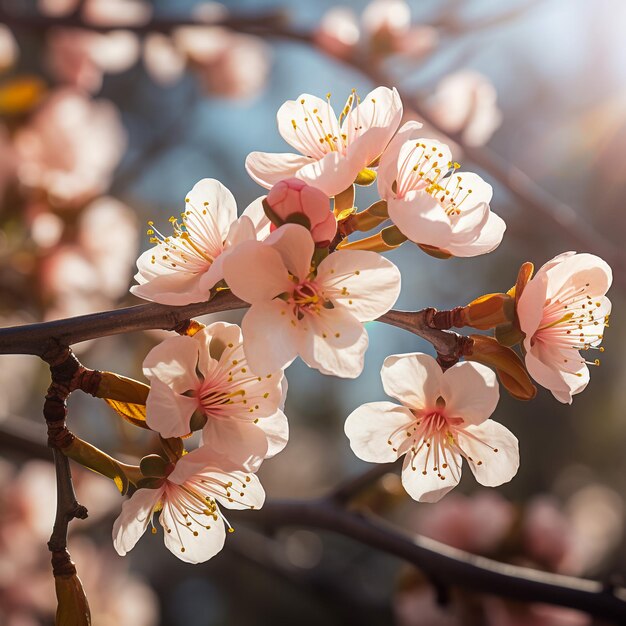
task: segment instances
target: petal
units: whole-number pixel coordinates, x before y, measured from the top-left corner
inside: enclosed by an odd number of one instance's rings
[[[158,489],[140,489],[135,492],[132,497],[123,503],[121,513],[114,523],[113,528],[113,541],[115,549],[120,556],[126,555],[136,544],[139,539],[144,533],[152,517],[153,512],[163,492],[163,488]]]
[[[263,208],[263,201],[267,196],[261,196],[250,203],[243,213],[241,217],[248,217],[252,222],[254,227],[257,240],[262,241],[267,238],[271,231],[271,223]]]
[[[292,224],[284,224],[268,236],[264,243],[270,246],[280,254],[284,265],[290,273],[302,281],[306,279],[310,272],[311,261],[315,245],[310,233],[306,228],[300,225]]]
[[[469,257],[481,255],[491,252],[501,244],[506,228],[506,224],[502,218],[488,210],[486,221],[474,234],[471,241],[462,243],[458,243],[453,239],[447,249],[453,255],[459,257]]]
[[[445,413],[447,417],[461,417],[466,423],[479,424],[490,418],[499,401],[499,386],[495,372],[486,366],[475,362],[462,362],[456,364],[444,372],[441,381],[441,395],[445,401]]]
[[[200,273],[194,273],[174,270],[150,279],[143,278],[143,284],[135,285],[130,288],[131,293],[141,298],[151,301],[172,306],[179,306],[208,300],[210,296],[210,290],[222,277],[217,270],[219,266],[214,270],[216,263],[208,267],[206,272]],[[135,278],[139,281],[138,274]]]
[[[519,451],[517,438],[506,428],[501,424],[490,419],[478,425],[472,425],[463,430],[457,431],[457,443],[464,452],[469,465],[477,480],[481,485],[494,487],[510,481],[516,475],[519,465]]]
[[[531,347],[529,338],[524,343],[527,351],[525,357],[525,364],[531,377],[542,386],[550,390],[556,399],[563,403],[572,404],[572,396],[584,390],[590,380],[589,369],[581,358],[572,358],[571,350],[564,352],[538,341]],[[564,370],[566,358],[569,369]]]
[[[191,338],[199,344],[199,354],[198,369],[205,380],[216,375],[218,370],[228,371],[228,364],[224,362],[226,358],[232,359],[232,353],[241,347],[243,339],[240,327],[238,325],[225,322],[214,322],[198,332]]]
[[[211,237],[215,237],[214,229],[216,225],[220,236],[220,243],[226,239],[231,225],[237,218],[237,211],[236,202],[231,192],[221,183],[214,179],[207,178],[198,181],[188,193],[185,200],[187,212],[191,208],[199,219],[203,218],[204,232],[211,232]]]
[[[364,355],[368,345],[368,335],[362,323],[343,307],[338,306],[333,309],[322,309],[320,313],[306,316],[298,322],[298,352],[308,366],[319,370],[323,374],[332,375],[344,378],[356,378],[362,372],[364,363]]]
[[[287,417],[282,410],[277,410],[274,414],[268,417],[260,417],[257,423],[258,428],[264,432],[267,439],[268,447],[265,458],[271,458],[283,450],[288,442],[289,434],[289,429]]]
[[[545,273],[538,274],[528,282],[521,295],[517,304],[516,311],[520,326],[521,331],[530,339],[538,329],[543,317],[543,313],[546,299],[548,280]]]
[[[409,121],[404,124],[396,134],[387,147],[381,158],[377,173],[377,181],[378,191],[381,199],[389,200],[395,196],[393,189],[393,185],[397,178],[398,174],[398,159],[401,147],[408,141],[419,137],[419,131],[422,127],[421,123],[414,121]]]
[[[313,160],[308,157],[289,153],[277,153],[251,152],[246,159],[245,166],[248,173],[255,182],[268,189],[280,181],[295,176],[301,168],[308,164]]]
[[[175,392],[166,384],[157,378],[153,378],[146,404],[146,421],[148,426],[165,438],[174,437],[182,437],[190,433],[190,420],[193,413],[199,406],[197,398],[184,396]]]
[[[381,86],[369,93],[348,115],[342,125],[342,133],[347,136],[348,151],[359,152],[364,168],[370,164],[382,154],[398,127],[402,118],[403,109],[399,94],[395,88],[391,89]]]
[[[371,321],[386,313],[395,303],[400,292],[401,280],[400,272],[394,264],[376,252],[352,250],[339,250],[326,257],[318,267],[317,281],[322,287],[324,296],[336,303],[347,308],[354,317],[361,321]]]
[[[327,137],[340,137],[340,130],[336,116],[330,104],[329,100],[325,100],[309,94],[302,94],[295,100],[286,101],[280,108],[277,114],[278,129],[283,139],[302,154],[316,159],[322,157],[330,148],[323,140]]]
[[[253,304],[266,300],[270,300],[281,293],[287,291],[293,286],[284,263],[279,253],[271,247],[256,241],[247,241],[242,243],[224,260],[223,267],[225,279],[234,294],[245,301]]]
[[[317,188],[330,198],[337,195],[352,185],[356,177],[363,167],[358,153],[344,156],[337,152],[330,152],[318,160],[310,161],[297,172],[296,177]]]
[[[214,263],[223,258],[226,253],[235,246],[244,241],[251,240],[257,240],[255,227],[252,221],[249,217],[243,215],[232,223],[225,241],[226,250],[218,257]]]
[[[392,199],[388,201],[388,209],[390,218],[405,236],[414,242],[432,246],[447,250],[452,238],[452,225],[437,201],[424,191],[413,192],[405,199]]]
[[[396,399],[409,408],[418,409],[427,409],[434,408],[440,393],[443,372],[435,359],[428,355],[421,353],[408,353],[410,354],[392,355],[385,359],[381,372],[383,386],[386,394]]]
[[[406,429],[416,420],[408,408],[388,402],[375,402],[362,405],[351,413],[346,420],[344,430],[350,442],[350,447],[357,457],[365,461],[383,463],[395,461],[399,455],[389,442],[392,434],[400,429]]]
[[[281,300],[254,304],[243,318],[242,326],[244,339],[244,350],[249,364],[252,371],[261,376],[268,375],[289,365],[297,355],[296,340],[296,330],[291,323],[293,316],[287,303]]]
[[[226,533],[223,521],[219,515],[217,520],[199,513],[195,513],[185,518],[182,514],[188,511],[186,504],[189,498],[181,486],[169,484],[167,497],[159,520],[164,529],[164,542],[169,551],[183,561],[190,563],[200,563],[208,560],[215,555],[223,548]]]
[[[261,509],[265,501],[265,492],[256,474],[239,471],[223,472],[213,469],[198,475],[202,477],[212,478],[225,483],[232,482],[231,497],[217,495],[216,498],[220,504],[228,508],[236,510],[253,509]]]
[[[268,448],[267,436],[260,428],[251,421],[220,419],[209,419],[202,432],[203,447],[214,452],[234,465],[250,471],[256,471],[263,460],[267,456]]]
[[[564,290],[587,287],[586,293],[592,297],[605,295],[612,283],[612,271],[609,265],[602,259],[594,255],[586,253],[582,253],[567,257],[546,271],[546,275],[548,279],[547,298],[552,298]]]
[[[143,373],[149,379],[157,378],[164,383],[171,387],[173,391],[180,393],[196,388],[199,383],[196,373],[196,367],[198,360],[199,344],[190,337],[184,336],[179,336],[166,339],[151,350],[146,357],[143,363]]]
[[[433,462],[430,448],[423,444],[414,456],[410,453],[406,455],[403,465],[401,478],[403,486],[409,495],[418,502],[437,502],[457,485],[461,476],[461,456],[446,449],[447,468],[440,467],[435,471],[432,466]]]

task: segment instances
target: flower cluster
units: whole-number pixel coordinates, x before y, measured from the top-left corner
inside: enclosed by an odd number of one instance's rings
[[[133,294],[168,306],[204,302],[227,289],[249,306],[240,326],[219,322],[204,327],[195,321],[151,350],[142,367],[151,384],[145,399],[145,426],[160,435],[164,452],[143,458],[132,481],[136,489],[114,526],[114,545],[121,555],[131,549],[158,516],[167,547],[183,561],[206,561],[222,548],[229,524],[221,508],[258,509],[266,498],[256,474],[263,461],[279,453],[288,442],[288,424],[283,409],[286,392],[285,369],[298,357],[323,374],[355,379],[362,372],[368,339],[365,323],[384,317],[400,296],[400,270],[381,254],[410,240],[425,252],[438,258],[479,256],[495,249],[503,238],[506,223],[491,210],[492,187],[477,174],[462,171],[445,144],[422,135],[421,124],[411,120],[400,126],[404,110],[396,90],[380,86],[361,100],[354,91],[337,117],[329,101],[306,94],[284,104],[278,112],[278,131],[300,154],[251,153],[245,163],[251,177],[270,191],[248,206],[238,218],[234,195],[215,179],[200,180],[187,195],[181,216],[170,218],[172,234],[163,233],[150,221],[148,230],[153,246],[140,256]],[[437,502],[459,482],[464,458],[480,485],[497,486],[512,479],[519,466],[518,440],[507,428],[491,418],[499,401],[499,382],[517,398],[528,399],[536,392],[528,374],[566,402],[588,383],[588,369],[578,352],[598,345],[611,305],[604,295],[611,282],[610,267],[592,255],[568,253],[548,262],[531,280],[532,268],[524,264],[514,288],[507,293],[489,294],[430,322],[436,333],[455,325],[495,331],[494,335],[469,336],[465,362],[449,363],[421,353],[394,355],[385,360],[381,374],[385,391],[399,402],[370,402],[355,409],[344,424],[353,452],[364,461],[385,463],[404,457],[402,484],[410,496],[421,502]],[[355,207],[355,186],[377,182],[380,199],[362,212]],[[197,431],[197,447],[188,453],[181,440]],[[519,344],[527,367],[512,348]],[[352,236],[379,229],[363,239]]]

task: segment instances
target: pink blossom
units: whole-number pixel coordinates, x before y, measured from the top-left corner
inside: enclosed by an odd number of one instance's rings
[[[429,107],[433,120],[446,132],[461,135],[465,144],[471,146],[478,146],[487,143],[502,121],[502,115],[497,105],[497,93],[494,86],[487,77],[477,72],[469,70],[463,70],[448,75],[440,81],[430,102]]]
[[[420,123],[408,122],[403,126],[382,156],[378,173],[378,188],[381,198],[387,201],[390,217],[404,235],[416,243],[437,248],[453,256],[470,257],[491,252],[500,244],[506,227],[504,221],[490,210],[489,203],[492,196],[492,188],[478,174],[457,171],[459,165],[453,162],[448,146],[435,140],[419,138]]]
[[[573,395],[581,392],[589,382],[588,361],[579,353],[598,347],[603,338],[604,329],[611,311],[611,303],[605,295],[612,282],[612,269],[600,258],[592,254],[568,252],[557,256],[540,268],[526,286],[518,302],[517,311],[520,327],[525,336],[524,343],[526,367],[534,380],[551,391],[555,398],[561,402],[571,404]]]
[[[150,4],[142,0],[86,0],[82,12],[84,20],[89,23],[94,25],[109,26],[140,26],[149,22],[152,16],[152,9]]]
[[[192,430],[191,422],[196,416],[206,422],[201,428],[204,445],[232,461],[249,468],[257,467],[262,460],[273,456],[283,449],[288,439],[287,419],[281,409],[283,405],[283,374],[281,369],[263,377],[252,376],[243,350],[241,330],[238,326],[217,321],[190,337],[180,336],[167,339],[151,350],[143,364],[144,373],[152,382],[147,401],[147,424],[164,437],[183,437]]]
[[[103,73],[117,73],[125,71],[135,63],[139,55],[139,41],[134,34],[124,31],[116,31],[104,34],[74,29],[54,29],[48,37],[48,53],[47,61],[53,73],[61,81],[89,92],[96,92],[102,87]]]
[[[347,57],[351,55],[359,42],[360,36],[360,30],[358,21],[353,9],[341,6],[335,6],[328,10],[323,16],[315,33],[315,40],[318,46],[330,54],[339,57]]]
[[[229,190],[215,179],[203,179],[194,186],[185,199],[185,209],[180,219],[170,218],[174,233],[170,236],[162,235],[151,222],[149,232],[155,245],[140,256],[137,262],[138,271],[134,279],[139,283],[131,288],[131,292],[139,297],[164,304],[179,305],[208,300],[211,290],[223,277],[223,261],[236,245],[244,241],[258,237],[269,228],[269,222],[262,212],[260,201],[253,202],[238,220],[235,199]]]
[[[233,293],[252,305],[243,320],[244,350],[252,371],[261,375],[288,366],[299,354],[309,366],[326,374],[354,378],[362,372],[364,355],[369,339],[362,322],[374,320],[392,307],[400,292],[400,274],[395,265],[374,252],[347,250],[330,253],[313,272],[311,266],[314,244],[310,232],[300,225],[285,224],[272,233],[263,243],[254,241],[243,242],[224,262],[224,276]]]
[[[174,34],[174,42],[179,50],[186,54],[192,67],[196,72],[204,89],[209,93],[229,98],[250,98],[256,96],[264,85],[269,72],[271,52],[268,46],[257,37],[237,33],[215,26],[190,26],[177,29]]]
[[[352,450],[361,459],[370,462],[392,462],[406,454],[402,472],[402,483],[409,495],[419,502],[436,502],[458,484],[461,476],[461,460],[465,458],[478,482],[485,486],[497,486],[511,480],[519,467],[518,442],[514,435],[502,425],[489,419],[499,400],[499,386],[494,372],[483,365],[471,362],[458,363],[444,372],[432,357],[419,353],[388,356],[380,373],[386,393],[400,401],[402,406],[389,402],[375,402],[362,405],[347,418],[345,428]]]
[[[5,71],[14,65],[19,55],[19,49],[16,41],[10,29],[5,24],[0,24],[0,71]]]
[[[297,224],[303,216],[307,219],[310,225],[309,229],[314,240],[317,245],[327,245],[335,236],[337,229],[337,222],[331,210],[329,198],[321,191],[296,178],[291,178],[277,183],[272,188],[267,196],[266,201],[273,212],[284,222],[293,221]]]
[[[35,114],[28,125],[17,131],[14,142],[17,155],[17,171],[20,181],[26,186],[46,191],[54,202],[62,204],[82,203],[105,190],[109,184],[112,173],[122,156],[126,145],[126,135],[118,112],[111,103],[103,100],[90,100],[81,94],[70,90],[59,90],[54,93]]]
[[[159,521],[164,530],[164,541],[167,548],[181,560],[191,563],[198,563],[207,561],[222,549],[226,537],[225,523],[230,527],[220,509],[219,505],[232,509],[257,509],[262,507],[266,495],[256,475],[243,471],[201,447],[182,457],[171,472],[157,489],[140,488],[123,504],[121,513],[113,527],[113,542],[116,550],[122,557],[131,550],[151,524],[153,535],[157,533],[153,520],[155,514],[159,513]]]
[[[461,494],[452,494],[434,506],[428,507],[418,519],[417,529],[419,533],[456,548],[478,554],[488,554],[494,551],[510,530],[515,518],[514,506],[496,492],[488,491],[481,491],[469,497]]]
[[[151,33],[144,39],[143,58],[144,64],[148,73],[154,81],[162,85],[167,86],[176,83],[182,76],[186,68],[187,61],[184,55],[178,48],[169,36],[159,33]]]
[[[279,131],[283,138],[302,154],[252,152],[246,160],[246,167],[253,180],[268,189],[281,180],[294,176],[320,189],[328,196],[334,196],[351,186],[361,170],[373,164],[381,155],[397,129],[402,117],[402,104],[395,88],[378,87],[364,98],[362,103],[354,91],[349,97],[338,119],[330,104],[330,96],[325,100],[303,93],[297,100],[287,101],[278,111],[277,118]]]
[[[411,13],[409,5],[403,0],[373,0],[366,7],[362,15],[362,21],[365,31],[373,38],[384,36],[390,36],[392,37],[404,34],[408,32],[411,24]]]

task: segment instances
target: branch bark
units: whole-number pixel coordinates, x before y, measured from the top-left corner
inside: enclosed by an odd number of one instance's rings
[[[225,289],[209,301],[182,306],[169,306],[152,303],[59,320],[0,329],[0,354],[29,354],[42,356],[59,345],[72,345],[86,340],[135,331],[154,329],[174,330],[182,323],[192,317],[248,307],[246,303]],[[391,310],[377,320],[409,331],[422,337],[433,345],[444,367],[457,361],[471,349],[472,340],[452,331],[440,330],[431,326],[435,309],[429,308],[415,312],[410,312]]]

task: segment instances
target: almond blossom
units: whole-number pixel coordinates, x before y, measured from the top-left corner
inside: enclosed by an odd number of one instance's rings
[[[362,322],[376,319],[393,307],[400,290],[400,272],[391,262],[374,252],[349,250],[332,252],[312,272],[311,261],[314,250],[314,242],[309,231],[300,225],[285,224],[272,233],[263,243],[253,241],[243,242],[224,262],[224,276],[233,293],[252,305],[243,320],[244,350],[252,371],[261,375],[288,366],[299,354],[307,364],[323,373],[350,378],[358,377],[363,368],[364,354],[368,344],[368,336]]]
[[[157,489],[140,488],[122,505],[122,512],[113,525],[113,540],[116,551],[123,557],[131,550],[151,524],[153,534],[157,533],[153,518],[158,513],[160,523],[164,530],[164,545],[181,560],[190,563],[198,563],[207,561],[222,549],[226,537],[225,524],[232,529],[220,509],[219,505],[232,509],[257,509],[262,507],[265,499],[265,493],[256,475],[243,471],[201,447],[182,457]]]
[[[517,314],[521,330],[524,334],[525,363],[529,373],[538,383],[551,391],[555,398],[561,402],[571,404],[573,395],[581,392],[587,385],[590,379],[588,364],[600,364],[596,360],[589,362],[579,353],[600,346],[611,309],[611,303],[605,295],[612,282],[612,271],[606,262],[593,254],[568,252],[557,256],[540,268],[534,277],[530,280],[519,298]]]
[[[192,336],[176,336],[165,340],[150,351],[143,363],[143,372],[152,383],[147,402],[147,425],[165,437],[182,437],[201,426],[203,445],[230,460],[248,468],[256,468],[264,458],[272,457],[285,447],[288,437],[288,426],[286,417],[281,409],[284,403],[283,385],[287,383],[280,369],[261,378],[251,373],[243,350],[241,330],[237,325],[217,321]]]
[[[361,101],[354,90],[349,97],[338,119],[330,104],[330,95],[324,100],[309,94],[303,94],[296,100],[290,100],[283,104],[277,113],[278,129],[283,138],[302,154],[252,152],[246,159],[247,171],[255,181],[266,188],[270,188],[280,180],[295,176],[320,189],[328,196],[334,196],[348,188],[355,180],[360,171],[376,162],[397,130],[402,117],[402,104],[395,88],[377,87]]]
[[[389,216],[405,236],[416,243],[438,249],[453,256],[470,257],[491,252],[500,244],[506,227],[504,221],[490,210],[489,203],[492,196],[492,187],[475,173],[458,171],[459,165],[453,162],[448,146],[436,140],[419,138],[418,130],[422,126],[414,122],[407,122],[395,137],[381,159],[378,175],[378,188],[381,198],[388,202]]]
[[[401,402],[402,406],[389,402],[375,402],[362,405],[347,418],[345,428],[352,449],[361,460],[380,463],[391,462],[405,455],[402,473],[402,484],[410,496],[421,502],[436,502],[458,484],[461,476],[461,461],[465,458],[478,482],[485,486],[497,486],[512,479],[519,466],[518,441],[510,431],[490,418],[499,400],[499,388],[495,373],[485,366],[471,362],[458,363],[444,372],[433,358],[421,353],[391,355],[385,360],[381,373],[385,392]]]
[[[238,243],[256,238],[269,230],[269,222],[263,213],[260,200],[253,202],[238,220],[235,199],[230,191],[216,179],[203,179],[194,186],[185,199],[185,209],[180,218],[169,218],[173,228],[172,236],[163,235],[149,221],[152,247],[142,254],[137,261],[138,272],[134,278],[139,284],[131,287],[131,292],[142,298],[163,304],[180,305],[203,301],[209,298],[211,289],[223,278],[222,266],[224,259]]]

